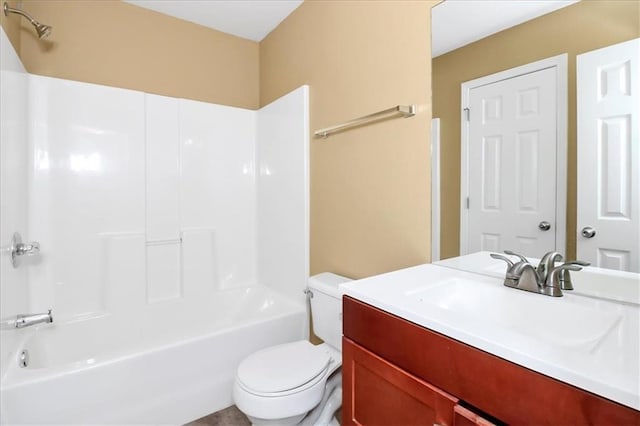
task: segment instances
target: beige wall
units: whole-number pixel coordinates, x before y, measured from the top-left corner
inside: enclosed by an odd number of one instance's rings
[[[574,259],[576,240],[576,130],[575,56],[579,54],[640,36],[640,1],[591,0],[584,0],[576,4],[502,32],[434,59],[433,64],[433,116],[441,118],[441,167],[442,173],[441,254],[443,258],[459,255],[460,223],[459,207],[460,193],[460,86],[462,82],[559,54],[568,53],[569,91],[569,114],[567,184],[568,195],[567,210],[567,256]]]
[[[108,0],[94,1],[25,0],[22,7],[36,19],[54,27],[50,38],[39,41],[28,21],[22,19],[19,54],[28,72],[36,74],[138,90],[153,93],[253,109],[259,105],[259,44],[119,1]],[[9,20],[18,20],[17,14]]]
[[[311,272],[331,271],[358,278],[430,261],[430,148],[429,136],[431,112],[430,75],[430,8],[436,1],[321,1],[307,0],[260,44],[260,103],[264,105],[302,84],[310,84],[310,130],[329,126],[399,104],[418,103],[420,112],[414,118],[397,118],[343,132],[324,140],[311,137]]]

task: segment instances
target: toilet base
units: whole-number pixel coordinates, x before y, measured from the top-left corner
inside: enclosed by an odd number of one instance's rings
[[[300,415],[286,418],[282,419],[263,419],[257,418],[247,415],[247,417],[251,422],[253,426],[290,426],[299,425],[304,418],[305,414]]]
[[[313,409],[307,413],[282,419],[266,419],[258,418],[247,415],[253,426],[291,426],[295,425],[306,426],[340,426],[340,421],[335,418],[335,413],[342,405],[342,380],[341,369],[339,369],[330,376],[325,385],[324,393],[321,402]]]
[[[296,425],[305,426],[310,426],[312,425],[307,425],[304,421],[300,422],[300,416],[292,417],[285,419],[280,419],[270,420],[253,418],[249,416],[247,416],[252,423],[252,426],[292,426]],[[332,415],[330,419],[327,423],[316,423],[315,426],[340,426],[340,422],[336,417]]]
[[[335,419],[334,415],[342,404],[342,378],[341,369],[337,369],[327,381],[321,402],[311,411],[307,415],[302,421],[300,425],[307,426],[324,426],[338,424],[341,423]]]

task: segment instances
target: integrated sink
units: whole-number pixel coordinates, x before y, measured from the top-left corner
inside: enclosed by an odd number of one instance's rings
[[[445,310],[455,315],[460,319],[465,319],[533,339],[558,347],[590,351],[619,324],[622,318],[620,314],[590,307],[591,301],[562,298],[555,299],[498,285],[494,285],[462,278],[449,278],[422,288],[406,291],[405,295],[424,305]]]

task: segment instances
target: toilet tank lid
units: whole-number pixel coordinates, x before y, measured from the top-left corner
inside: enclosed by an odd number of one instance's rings
[[[309,277],[309,287],[317,290],[334,297],[341,298],[341,294],[339,290],[339,285],[351,281],[349,278],[342,276],[329,272],[324,272],[313,276]]]

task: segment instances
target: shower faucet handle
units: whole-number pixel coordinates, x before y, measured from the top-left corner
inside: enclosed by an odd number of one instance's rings
[[[40,249],[40,244],[37,242],[32,242],[28,244],[22,244],[18,247],[17,248],[17,255],[33,255],[39,253]]]
[[[40,244],[37,242],[23,243],[21,235],[17,231],[13,235],[12,241],[10,249],[12,266],[16,269],[19,265],[19,256],[31,256],[40,253]]]

